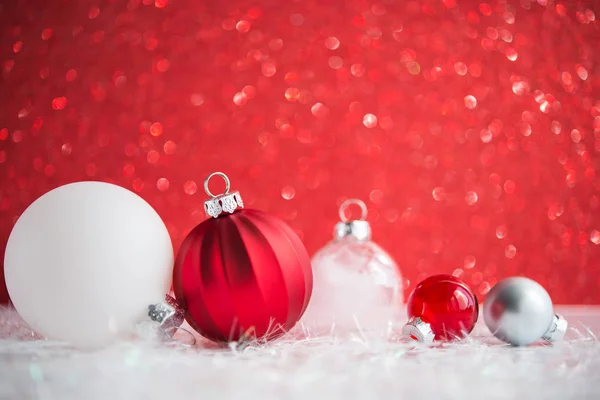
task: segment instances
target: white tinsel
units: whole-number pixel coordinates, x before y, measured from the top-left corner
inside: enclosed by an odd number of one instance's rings
[[[481,323],[470,338],[458,343],[437,345],[430,348],[366,333],[359,330],[346,335],[337,334],[335,329],[314,337],[300,327],[283,338],[266,345],[252,343],[221,348],[201,340],[194,346],[182,344],[187,339],[183,333],[178,343],[160,343],[147,332],[135,341],[119,343],[99,350],[79,350],[57,342],[38,340],[12,310],[3,308],[0,314],[0,399],[66,399],[89,400],[101,399],[152,400],[215,399],[306,400],[329,399],[461,399],[600,399],[600,344],[596,338],[600,327],[600,308],[572,308],[559,310],[568,318],[571,326],[565,342],[553,346],[539,345],[523,348],[509,347],[492,338]]]

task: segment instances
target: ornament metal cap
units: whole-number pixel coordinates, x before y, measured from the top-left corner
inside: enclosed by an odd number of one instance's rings
[[[242,199],[238,191],[230,192],[230,182],[227,176],[221,172],[214,172],[207,177],[204,182],[204,187],[206,194],[212,197],[204,202],[204,207],[206,215],[210,217],[216,218],[225,213],[229,213],[230,214],[244,207]],[[220,176],[225,180],[226,188],[224,193],[217,195],[211,193],[208,186],[210,179],[214,176]]]
[[[371,229],[370,224],[366,221],[367,213],[367,208],[364,202],[358,199],[348,199],[342,203],[339,210],[339,214],[341,221],[336,224],[334,231],[334,239],[339,240],[346,237],[351,237],[361,241],[371,240]],[[361,208],[361,215],[360,220],[349,220],[346,215],[346,211],[349,206],[354,204],[357,205]]]
[[[421,343],[430,344],[434,342],[435,336],[431,328],[430,324],[422,321],[420,317],[413,317],[406,323],[402,329],[402,335],[407,336],[414,338]]]
[[[568,327],[568,323],[566,319],[559,314],[555,314],[552,322],[548,330],[541,338],[551,343],[562,340],[566,333]]]
[[[167,294],[163,303],[152,304],[148,306],[148,315],[152,321],[158,322],[160,326],[167,329],[178,328],[183,323],[184,317],[184,310],[182,309],[174,298]]]

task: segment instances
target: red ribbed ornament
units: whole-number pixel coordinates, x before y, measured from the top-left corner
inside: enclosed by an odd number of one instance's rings
[[[229,181],[222,173],[215,173],[224,177],[228,186],[224,195],[212,196],[207,186],[210,175],[205,182],[205,189],[212,198],[205,203],[205,209],[210,218],[195,227],[184,240],[177,257],[174,270],[174,291],[178,301],[185,311],[185,319],[197,332],[209,339],[219,342],[235,341],[254,338],[271,339],[281,335],[294,326],[306,309],[312,290],[312,273],[309,256],[302,242],[289,226],[279,219],[261,211],[245,209],[238,192],[229,194]]]

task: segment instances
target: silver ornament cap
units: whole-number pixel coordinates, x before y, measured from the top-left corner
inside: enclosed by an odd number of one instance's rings
[[[204,207],[206,215],[210,217],[216,218],[223,214],[229,213],[230,214],[244,207],[244,204],[238,191],[230,192],[230,182],[227,176],[221,172],[214,172],[207,177],[204,182],[204,187],[206,194],[212,197],[204,202]],[[216,195],[212,194],[208,187],[210,179],[215,176],[220,176],[225,180],[226,188],[223,194]]]
[[[542,339],[546,340],[548,342],[553,343],[562,340],[564,337],[568,328],[568,323],[566,319],[559,314],[555,314],[551,325],[547,332],[543,335]]]
[[[177,329],[184,322],[184,310],[173,297],[167,294],[165,297],[165,301],[161,303],[152,304],[148,306],[148,316],[151,320],[156,322],[164,329]]]
[[[522,277],[512,277],[500,281],[491,289],[487,295],[483,306],[484,320],[491,333],[499,339],[516,346],[524,346],[532,343],[540,339],[551,329],[551,325],[555,317],[551,298],[545,289],[538,283],[530,279]]]
[[[339,214],[341,221],[336,224],[334,231],[334,240],[340,240],[344,238],[350,237],[360,241],[367,241],[371,239],[372,233],[370,225],[366,220],[367,214],[367,208],[365,203],[358,199],[348,199],[342,203],[339,210]],[[348,219],[346,212],[351,205],[358,205],[361,209],[361,216],[359,220],[352,220]]]
[[[405,336],[415,338],[419,342],[427,344],[430,344],[434,342],[435,336],[431,328],[430,324],[425,322],[419,317],[413,317],[403,326],[402,330],[402,334]]]

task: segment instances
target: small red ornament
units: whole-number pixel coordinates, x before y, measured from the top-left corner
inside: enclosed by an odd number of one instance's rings
[[[477,298],[463,280],[451,275],[434,275],[420,282],[412,292],[407,303],[407,309],[409,320],[402,330],[404,334],[422,342],[430,343],[434,340],[451,340],[465,338],[473,329],[478,317],[479,308]]]
[[[177,300],[184,310],[186,321],[199,333],[212,341],[223,342],[254,338],[271,339],[281,335],[294,326],[306,309],[312,290],[312,273],[309,256],[302,242],[289,226],[279,219],[261,211],[244,209],[239,192],[229,193],[229,180],[223,173],[212,173],[206,180],[204,187],[211,199],[205,202],[205,212],[211,217],[194,228],[185,239],[178,253],[174,269],[174,290]],[[225,195],[213,196],[208,189],[208,180],[215,175],[222,176],[226,182]]]

